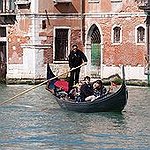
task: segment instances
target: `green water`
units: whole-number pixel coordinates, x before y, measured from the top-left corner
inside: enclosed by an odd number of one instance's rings
[[[12,104],[8,104],[0,107],[0,149],[3,150],[72,150],[99,150],[103,149],[124,150],[146,150],[150,149],[150,118],[149,120],[150,112],[150,88],[132,87],[128,87],[129,93],[129,97],[127,105],[122,113],[93,113],[89,114],[70,112],[62,110],[57,103],[52,95],[45,90],[44,85],[26,94],[15,99],[15,100]],[[0,100],[3,101],[21,92],[22,91],[31,87],[26,85],[20,86],[10,86],[0,85]]]

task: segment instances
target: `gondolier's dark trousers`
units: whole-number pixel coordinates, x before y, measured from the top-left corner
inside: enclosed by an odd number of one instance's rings
[[[75,70],[74,70],[70,72],[69,86],[69,90],[71,90],[73,86],[74,85],[80,82],[79,81],[80,68]]]

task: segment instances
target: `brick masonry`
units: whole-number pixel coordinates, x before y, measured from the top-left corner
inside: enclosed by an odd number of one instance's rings
[[[68,69],[68,62],[59,62],[55,63],[53,59],[55,50],[54,47],[54,29],[57,27],[68,27],[70,30],[69,48],[70,50],[73,43],[77,43],[82,51],[84,51],[88,58],[90,58],[90,53],[88,47],[88,35],[93,24],[97,26],[100,32],[101,38],[101,63],[100,74],[101,78],[105,78],[117,72],[121,75],[120,67],[123,63],[126,67],[127,79],[140,79],[145,80],[146,76],[144,75],[145,55],[147,52],[146,47],[146,43],[138,45],[136,42],[136,38],[135,34],[137,26],[142,25],[146,27],[145,23],[144,23],[146,16],[143,11],[139,10],[137,2],[133,0],[134,1],[118,0],[120,1],[110,0],[101,0],[97,2],[89,2],[89,0],[86,0],[81,3],[81,1],[74,0],[70,3],[54,4],[53,0],[45,1],[47,0],[40,0],[38,6],[34,13],[34,7],[36,6],[35,1],[31,1],[31,5],[30,9],[26,10],[17,10],[17,22],[12,26],[8,28],[8,47],[7,80],[11,79],[16,78],[24,80],[25,79],[42,79],[42,80],[46,78],[46,63],[50,63],[54,71],[59,74]],[[112,43],[112,27],[115,25],[119,25],[122,29],[122,41],[120,44],[116,45]],[[86,74],[90,74],[90,60],[88,66],[82,69],[81,76]],[[46,20],[46,28],[42,30],[42,20]],[[45,10],[47,11],[47,16],[45,11]]]

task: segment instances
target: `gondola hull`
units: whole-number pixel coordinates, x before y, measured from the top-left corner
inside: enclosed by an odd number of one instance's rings
[[[116,92],[111,94],[107,94],[106,96],[99,98],[91,102],[92,101],[82,102],[76,102],[68,98],[68,99],[59,98],[55,96],[54,97],[60,106],[62,108],[66,110],[79,112],[86,113],[103,112],[121,112],[125,107],[127,103],[128,96],[128,92],[126,87],[125,78],[124,76],[123,78],[123,82],[121,86]],[[52,73],[50,76],[54,77],[54,75],[49,67],[50,73]],[[125,77],[124,72],[124,66],[123,69],[123,74]]]
[[[102,98],[96,99],[95,101],[91,102],[79,102],[77,103],[72,101],[68,99],[69,100],[60,99],[56,97],[56,99],[61,108],[65,109],[66,110],[80,112],[85,113],[102,112],[121,112],[124,108],[127,103],[127,93],[126,86],[123,84],[119,90],[116,93],[105,96]]]

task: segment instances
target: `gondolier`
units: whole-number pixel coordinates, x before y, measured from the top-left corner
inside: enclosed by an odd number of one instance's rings
[[[72,47],[72,49],[68,57],[69,57],[69,65],[70,69],[75,68],[79,66],[84,62],[86,63],[87,62],[87,58],[84,53],[80,50],[79,50],[77,45],[75,43]],[[75,84],[79,82],[79,78],[80,68],[76,69],[70,72],[69,87],[69,89],[70,91],[73,86]]]

